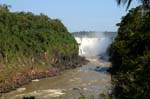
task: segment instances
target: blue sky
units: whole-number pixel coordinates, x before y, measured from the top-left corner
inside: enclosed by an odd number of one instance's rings
[[[34,13],[37,14],[43,13],[47,15],[51,18],[57,18],[61,20],[63,22],[70,32],[79,31],[84,31],[82,30],[89,31],[117,31],[116,23],[120,22],[121,17],[125,15],[127,12],[125,11],[125,7],[121,6],[118,7],[116,3],[116,0],[0,0],[0,3],[3,4],[8,4],[12,6],[11,11],[25,11],[25,12],[29,11]],[[138,2],[133,2],[130,8],[136,7],[138,4]],[[137,0],[133,0],[135,1]]]

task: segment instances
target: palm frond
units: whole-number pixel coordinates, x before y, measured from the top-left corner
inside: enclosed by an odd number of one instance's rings
[[[123,4],[123,5],[127,4],[127,6],[126,10],[130,7],[131,3],[133,0],[116,0],[117,4],[119,5]],[[150,8],[150,0],[136,0],[142,3],[142,5],[147,6],[149,6]]]
[[[133,0],[128,0],[128,2],[126,10],[128,9],[132,1]]]
[[[124,4],[123,5],[127,4],[127,8],[125,9],[128,9],[132,1],[133,0],[116,0],[118,5]]]

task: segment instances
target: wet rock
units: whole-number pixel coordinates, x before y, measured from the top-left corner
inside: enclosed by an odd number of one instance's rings
[[[74,88],[71,90],[81,90],[81,88]]]
[[[87,90],[87,88],[83,88],[83,90]]]
[[[26,88],[19,88],[18,87],[17,92],[22,92],[26,90]]]
[[[35,97],[33,96],[29,96],[31,97],[23,97],[23,99],[35,99]]]
[[[101,68],[98,66],[96,66],[96,68]]]

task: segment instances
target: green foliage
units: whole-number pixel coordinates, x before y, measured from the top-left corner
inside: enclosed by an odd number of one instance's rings
[[[137,98],[144,99],[148,99],[150,96],[150,70],[150,19],[149,12],[148,12],[144,14],[142,12],[142,7],[140,6],[138,7],[130,10],[128,14],[122,19],[121,23],[118,24],[119,28],[118,32],[118,36],[115,41],[111,46],[110,51],[110,59],[112,62],[112,79],[115,86],[114,93],[115,91],[116,98],[121,99],[139,99]]]
[[[116,0],[118,5],[124,4],[123,5],[127,4],[127,8],[125,9],[128,9],[130,5],[133,0]],[[141,3],[143,3],[141,4],[145,7],[149,7],[150,9],[150,0],[136,0],[139,1]]]
[[[28,12],[10,12],[7,5],[0,5],[0,64],[7,65],[13,64],[16,65],[20,65],[20,64],[29,66],[28,65],[37,63],[42,64],[53,64],[58,62],[62,62],[59,60],[63,60],[64,57],[69,57],[73,56],[78,55],[78,45],[75,40],[72,36],[67,30],[65,26],[63,25],[59,19],[51,19],[47,16],[43,14],[37,15],[32,14],[34,13]]]

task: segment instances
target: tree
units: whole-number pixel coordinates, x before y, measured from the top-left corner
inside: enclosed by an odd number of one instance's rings
[[[130,5],[133,0],[116,0],[118,5],[124,4],[123,5],[127,4],[127,9],[128,9]],[[143,4],[146,8],[150,8],[150,0],[137,0],[142,3],[142,6]]]
[[[112,63],[112,67],[111,71],[112,77],[112,81],[114,85],[114,89],[113,91],[116,98],[117,99],[149,99],[150,95],[150,68],[150,18],[150,13],[149,0],[138,0],[142,2],[142,5],[138,7],[131,9],[127,15],[123,17],[121,23],[117,24],[119,27],[118,31],[118,35],[114,42],[111,44],[110,51],[110,59]],[[127,4],[127,10],[133,0],[117,0],[118,5],[123,4]]]
[[[11,5],[7,5],[5,4],[1,5],[0,3],[0,11],[9,11],[9,8],[11,8]]]

